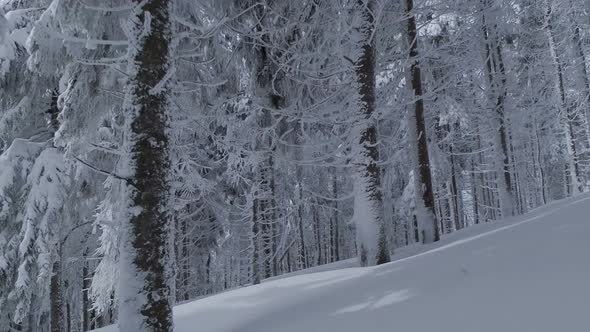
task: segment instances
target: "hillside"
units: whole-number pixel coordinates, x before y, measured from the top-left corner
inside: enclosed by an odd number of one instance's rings
[[[177,306],[175,310],[176,331],[183,332],[348,332],[411,331],[472,332],[581,331],[589,329],[587,317],[590,300],[590,196],[586,195],[554,203],[512,220],[475,226],[447,237],[434,246],[421,246],[399,250],[393,263],[371,268],[337,268],[349,266],[349,262],[334,265],[335,270],[297,275],[265,282],[260,285],[247,287]],[[112,332],[117,328],[108,327],[95,331]]]

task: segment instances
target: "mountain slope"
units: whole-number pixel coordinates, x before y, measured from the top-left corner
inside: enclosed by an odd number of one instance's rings
[[[435,245],[407,248],[399,252],[395,262],[373,268],[352,268],[300,275],[269,281],[260,285],[239,289],[178,306],[175,310],[176,330],[180,332],[367,332],[387,331],[498,332],[527,332],[581,331],[590,329],[587,317],[590,299],[590,196],[586,195],[548,205],[526,215],[503,222],[475,226],[447,237]],[[97,331],[106,332],[116,331],[115,327],[108,327]],[[427,251],[405,258],[418,250]]]

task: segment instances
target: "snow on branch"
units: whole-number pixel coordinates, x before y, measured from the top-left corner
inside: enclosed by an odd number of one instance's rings
[[[112,7],[100,6],[88,4],[88,3],[82,0],[78,0],[78,2],[79,2],[87,8],[93,10],[107,12],[116,12],[129,11],[133,10],[137,7],[135,6],[130,6]]]

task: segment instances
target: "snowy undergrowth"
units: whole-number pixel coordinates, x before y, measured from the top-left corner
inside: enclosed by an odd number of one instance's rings
[[[590,195],[582,195],[574,198],[554,203],[533,211],[529,214],[500,222],[478,225],[443,238],[440,242],[427,246],[416,246],[399,249],[392,263],[370,268],[349,267],[353,262],[347,261],[324,267],[331,270],[317,273],[299,274],[228,292],[180,305],[175,308],[176,331],[237,332],[295,332],[308,331],[369,332],[398,330],[403,331],[471,331],[486,332],[509,331],[581,331],[585,329],[588,304],[590,297],[590,265],[587,254],[590,250]],[[112,326],[97,331],[112,332],[117,330]]]

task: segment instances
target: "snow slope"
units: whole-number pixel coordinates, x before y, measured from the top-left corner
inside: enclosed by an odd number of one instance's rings
[[[433,246],[417,246],[400,250],[393,263],[371,268],[349,268],[291,276],[224,293],[181,305],[175,308],[176,332],[372,332],[383,331],[424,332],[429,331],[452,332],[525,332],[590,331],[590,196],[583,195],[538,209],[524,216],[501,222],[475,226],[447,237]],[[116,327],[108,327],[96,331],[115,332]]]

